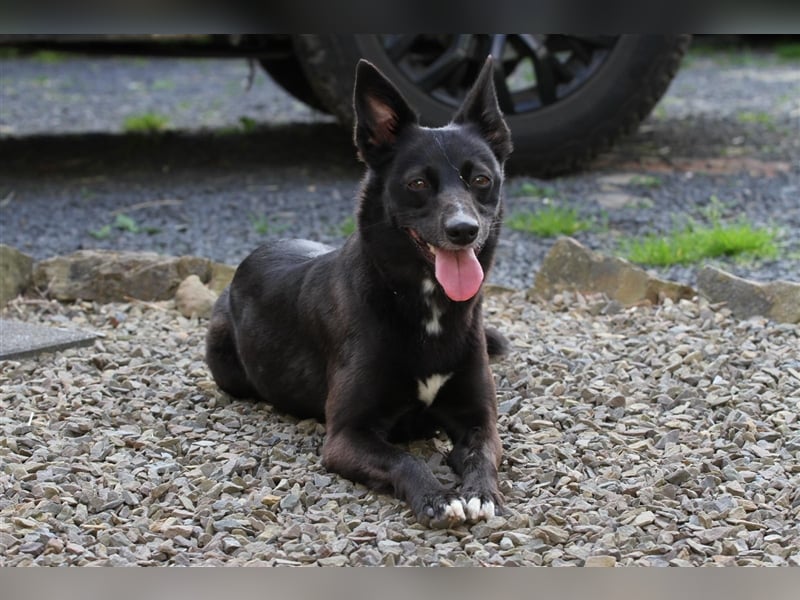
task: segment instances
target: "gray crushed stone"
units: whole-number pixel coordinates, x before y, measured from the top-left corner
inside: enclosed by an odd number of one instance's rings
[[[800,327],[761,320],[735,321],[726,310],[700,301],[624,309],[601,298],[564,294],[544,304],[515,293],[489,296],[486,320],[508,334],[514,351],[493,367],[498,392],[499,426],[505,457],[499,473],[507,511],[504,516],[450,530],[428,530],[416,523],[405,504],[325,471],[319,462],[324,425],[278,415],[265,405],[231,400],[216,389],[202,358],[206,321],[182,318],[171,302],[97,305],[16,299],[2,315],[44,325],[66,322],[103,333],[93,346],[0,363],[0,565],[588,565],[800,565],[800,536],[797,525],[800,502]],[[454,482],[443,456],[449,442],[438,438],[411,446],[445,482]]]

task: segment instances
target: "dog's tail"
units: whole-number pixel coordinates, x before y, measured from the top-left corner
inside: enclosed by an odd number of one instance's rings
[[[490,358],[495,359],[502,357],[509,353],[510,349],[510,344],[506,337],[496,329],[489,327],[485,327],[485,335],[487,351]]]

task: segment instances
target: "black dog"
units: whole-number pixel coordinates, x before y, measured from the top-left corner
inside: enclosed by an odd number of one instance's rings
[[[496,395],[487,355],[503,352],[505,340],[498,332],[483,329],[480,287],[492,261],[502,220],[503,166],[512,149],[510,133],[499,110],[493,83],[493,65],[490,57],[452,122],[443,128],[423,128],[401,94],[374,66],[363,60],[358,63],[354,95],[356,147],[367,169],[357,214],[357,230],[339,250],[304,240],[287,240],[261,246],[244,260],[214,308],[207,339],[207,361],[218,385],[232,396],[257,398],[297,417],[326,420],[327,434],[322,450],[323,464],[330,470],[408,501],[417,519],[437,527],[492,517],[502,501],[496,477],[502,450],[496,427]],[[463,478],[460,491],[447,490],[434,476],[426,464],[391,443],[433,435],[438,429],[447,433],[454,445],[447,462]]]

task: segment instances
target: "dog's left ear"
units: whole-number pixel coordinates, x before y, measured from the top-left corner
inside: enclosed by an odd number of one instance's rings
[[[458,124],[474,124],[490,147],[501,164],[508,158],[513,148],[510,131],[499,108],[493,79],[494,75],[493,58],[488,56],[476,80],[461,106],[453,118],[452,122]]]
[[[376,162],[390,154],[400,133],[408,126],[418,123],[417,116],[396,88],[376,67],[362,58],[357,65],[354,92],[354,101],[355,124],[354,137],[361,159],[368,164]]]

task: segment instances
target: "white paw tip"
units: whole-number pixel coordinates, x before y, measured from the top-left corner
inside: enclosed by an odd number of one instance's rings
[[[477,497],[473,497],[467,502],[466,509],[467,514],[470,519],[475,519],[479,518],[481,510],[481,500]]]
[[[489,519],[495,516],[495,504],[491,501],[482,502],[479,497],[472,497],[466,504],[467,514],[470,520]]]
[[[464,506],[461,500],[455,499],[450,502],[445,509],[445,513],[446,517],[452,520],[458,520],[462,521],[466,519],[464,511]]]

